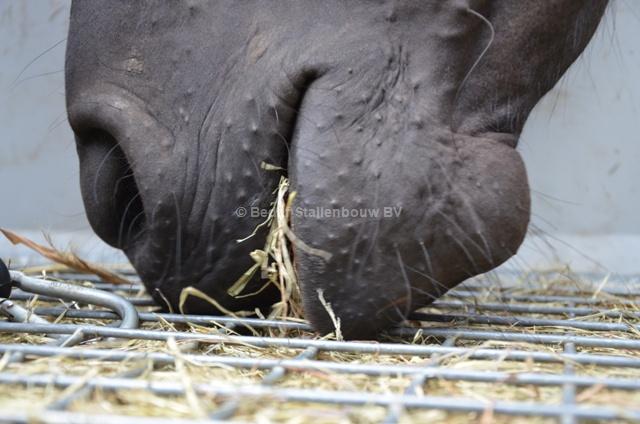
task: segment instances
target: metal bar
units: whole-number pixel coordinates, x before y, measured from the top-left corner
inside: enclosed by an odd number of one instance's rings
[[[148,297],[121,297],[125,300],[135,306],[158,306],[152,298]],[[26,301],[33,299],[34,295],[25,291],[15,290],[10,297],[11,300]],[[60,298],[49,295],[42,295],[38,297],[41,301],[51,302],[57,302]],[[71,287],[99,291],[96,289],[89,289],[85,287],[70,284]],[[55,281],[41,280],[47,283],[54,283],[63,284]],[[112,292],[106,291],[100,291],[101,293],[108,294],[112,294]]]
[[[553,295],[534,295],[498,293],[488,297],[493,298],[499,297],[500,300],[505,302],[514,301],[533,303],[563,303],[586,304],[592,305],[595,304],[610,304],[613,300],[600,297],[597,298],[573,296]],[[455,290],[447,293],[447,296],[455,298],[471,299],[477,304],[478,296],[478,292]],[[637,307],[638,303],[638,299],[624,299],[616,298],[614,304],[633,307]]]
[[[300,339],[276,337],[266,337],[192,333],[186,332],[114,328],[89,325],[53,324],[48,325],[0,322],[0,332],[9,333],[21,332],[31,334],[51,333],[56,334],[70,334],[79,329],[86,335],[92,335],[96,337],[106,337],[166,341],[172,337],[178,340],[196,340],[206,343],[248,344],[257,347],[279,347],[297,349],[304,349],[311,346],[322,350],[382,354],[424,355],[429,349],[423,345],[407,345],[387,343],[353,342],[348,343],[317,339]],[[570,342],[580,346],[631,349],[635,350],[640,349],[640,340],[621,340],[605,338],[579,336],[565,337],[560,335],[542,334],[530,334],[464,329],[449,329],[435,328],[407,329],[396,329],[392,334],[414,337],[418,335],[439,337],[443,338],[452,337],[469,340],[494,340],[559,345]]]
[[[593,321],[563,320],[556,320],[521,317],[509,317],[472,314],[445,314],[413,313],[408,319],[432,322],[444,322],[448,323],[464,321],[471,324],[481,324],[526,327],[552,327],[573,328],[594,331],[640,331],[640,325],[620,323],[605,323]],[[279,320],[272,320],[249,318],[238,319],[224,316],[167,314],[159,313],[139,313],[140,320],[146,322],[157,322],[160,317],[168,322],[203,325],[220,324],[230,324],[249,325],[255,328],[267,328],[296,329],[306,331],[313,331],[309,324]],[[58,307],[41,307],[34,309],[34,313],[45,316],[58,316],[64,313],[68,318],[113,319],[117,319],[116,315],[107,311],[83,310],[75,310]]]
[[[409,354],[415,356],[430,357],[435,355],[460,356],[475,360],[498,360],[523,362],[532,360],[541,363],[564,363],[569,361],[581,365],[592,365],[610,367],[617,367],[640,368],[640,359],[620,356],[585,354],[573,354],[520,351],[513,349],[506,350],[473,348],[450,347],[435,345],[423,345],[419,351],[413,351]],[[46,354],[48,348],[55,349],[48,346],[8,344],[0,344],[0,353],[14,350],[27,352],[37,355],[49,356],[54,355],[67,355],[71,357],[82,359],[105,359],[112,356],[116,360],[126,360],[128,355],[132,355],[136,352],[123,352],[108,350],[103,352],[99,349],[91,350],[86,349],[69,351],[73,353],[62,351],[48,351],[56,353]],[[342,352],[358,353],[377,353],[367,349],[363,352],[351,343],[347,345],[352,349],[343,349]],[[407,355],[407,351],[394,352],[387,349],[382,354],[396,354]]]
[[[498,331],[487,331],[464,328],[459,329],[455,328],[422,328],[416,329],[404,328],[400,328],[391,332],[391,334],[406,337],[414,337],[418,331],[421,335],[443,338],[451,336],[455,336],[461,339],[474,340],[494,340],[512,342],[521,342],[541,344],[560,345],[567,343],[573,343],[577,345],[588,347],[604,347],[622,349],[629,349],[636,350],[640,349],[640,340],[615,339],[585,336],[568,336],[549,334],[531,334],[510,332],[506,331],[502,332]]]
[[[358,392],[276,388],[261,386],[235,386],[216,383],[218,384],[197,384],[192,387],[200,395],[214,396],[255,397],[260,398],[265,397],[297,402],[312,402],[330,404],[365,406],[370,405],[389,406],[395,404],[399,404],[408,409],[422,408],[437,409],[460,412],[481,412],[490,407],[497,414],[553,417],[560,417],[567,412],[565,405],[552,405],[529,402],[509,402],[497,401],[490,404],[473,399],[429,396],[382,394]],[[171,382],[161,382],[115,378],[97,377],[85,383],[91,387],[112,390],[124,389],[150,391],[159,395],[184,395],[185,390],[182,384]],[[0,384],[16,384],[30,386],[52,386],[64,388],[80,383],[83,378],[60,375],[25,375],[0,373]],[[576,406],[571,407],[570,413],[579,418],[590,419],[625,419],[640,420],[640,410],[630,408],[623,410],[604,406],[598,407]]]
[[[161,313],[152,313],[138,312],[139,318],[141,322],[157,322],[161,319],[168,322],[173,323],[191,324],[208,326],[215,325],[246,325],[256,328],[273,328],[308,331],[313,331],[310,325],[304,323],[280,320],[273,320],[254,318],[244,318],[240,319],[227,316],[205,315],[197,315]],[[70,309],[59,307],[38,307],[33,310],[37,313],[46,316],[60,316],[63,312],[67,318],[84,318],[106,320],[118,319],[117,315],[109,311],[83,310]]]
[[[22,307],[10,300],[6,299],[0,299],[0,313],[8,317],[10,321],[28,323],[48,324],[49,322],[35,313]],[[66,339],[65,335],[52,335],[51,337],[55,339],[62,340]],[[21,357],[17,356],[13,356],[12,362],[19,361]]]
[[[391,365],[343,363],[306,359],[317,351],[311,348],[298,358],[288,359],[278,359],[237,357],[218,355],[207,355],[187,354],[181,355],[192,363],[203,365],[222,365],[248,369],[281,369],[298,372],[319,371],[344,374],[364,374],[377,377],[386,376],[417,376],[423,380],[430,379],[459,380],[478,382],[501,383],[517,385],[561,386],[567,382],[582,387],[598,385],[621,390],[640,390],[640,379],[607,378],[584,376],[573,376],[537,373],[514,373],[508,372],[460,370],[435,367],[440,357],[434,356],[423,365]],[[158,365],[174,365],[175,357],[166,353],[154,352],[149,353],[116,351],[104,349],[83,349],[25,345],[0,345],[0,353],[11,352],[18,352],[30,357],[48,357],[57,356],[81,360],[98,360],[116,362],[149,360]]]
[[[120,328],[127,329],[137,328],[139,324],[138,315],[137,311],[133,305],[121,297],[112,293],[54,281],[47,281],[25,276],[22,272],[10,271],[11,279],[17,287],[25,291],[42,295],[58,297],[67,300],[72,300],[105,307],[111,309],[120,316],[121,320]]]
[[[479,303],[475,304],[452,301],[438,301],[428,307],[438,309],[452,309],[470,311],[484,311],[534,314],[551,315],[567,315],[572,314],[575,316],[584,316],[597,315],[609,318],[618,318],[627,317],[640,318],[640,312],[630,311],[620,311],[581,307],[569,307],[547,306],[524,304]]]
[[[592,331],[620,331],[624,332],[629,331],[640,331],[640,325],[627,324],[623,323],[607,323],[588,321],[576,321],[571,319],[561,320],[520,317],[509,317],[485,315],[471,314],[466,315],[460,314],[440,314],[422,313],[418,312],[411,315],[410,319],[415,320],[433,322],[458,322],[463,321],[472,324],[481,324],[526,327],[556,327],[580,329]]]

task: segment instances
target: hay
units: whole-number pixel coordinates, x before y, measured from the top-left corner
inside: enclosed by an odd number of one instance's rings
[[[289,180],[282,176],[275,192],[275,197],[265,221],[258,225],[250,235],[236,241],[241,243],[255,236],[260,228],[268,226],[269,230],[263,250],[252,251],[250,255],[255,264],[251,267],[237,280],[230,287],[226,292],[231,296],[238,298],[243,298],[257,295],[270,285],[277,287],[280,293],[280,300],[272,305],[270,312],[266,318],[300,322],[304,321],[304,312],[300,290],[292,256],[292,245],[308,254],[315,255],[327,261],[331,258],[331,253],[310,246],[294,234],[290,227],[291,217],[291,205],[297,193],[289,191]],[[245,316],[256,313],[256,311],[246,311],[234,312],[228,311],[216,301],[193,287],[186,287],[181,293],[180,304],[183,305],[189,296],[195,296],[210,303],[217,309],[222,311],[231,316]],[[255,292],[245,293],[246,286],[258,271],[265,284]],[[338,326],[336,328],[336,338],[341,339]],[[330,305],[324,302],[325,307],[330,309]]]
[[[272,306],[271,311],[267,318],[272,319],[303,319],[304,315],[297,277],[291,256],[290,243],[294,239],[289,228],[292,201],[295,197],[295,193],[289,194],[289,182],[287,178],[281,177],[276,193],[275,200],[272,204],[267,219],[264,224],[269,226],[269,230],[263,250],[252,252],[251,256],[256,263],[244,276],[229,289],[229,294],[239,297],[245,297],[253,294],[242,294],[245,285],[257,270],[260,270],[261,277],[277,287],[281,294],[281,300]],[[299,242],[299,246],[307,246]]]
[[[85,361],[53,357],[36,359],[18,363],[0,363],[0,371],[31,375],[46,374],[84,377],[133,375],[150,382],[158,381],[183,382],[185,387],[203,383],[210,384],[258,385],[269,371],[196,363],[186,360],[179,361],[174,365],[155,366],[145,361],[104,362],[95,360]],[[161,396],[138,390],[96,390],[70,402],[69,410],[79,412],[102,413],[185,418],[197,418],[224,405],[227,399],[203,396],[192,392],[184,396]],[[381,407],[334,406],[259,398],[240,403],[232,420],[262,422],[354,422],[369,423],[383,420],[388,411]],[[118,341],[97,340],[84,343],[90,347],[125,351],[169,353],[178,358],[184,353],[211,354],[236,357],[290,359],[299,354],[299,350],[283,348],[260,348],[248,345],[224,343],[207,344],[190,341],[165,342],[140,340]],[[462,397],[485,401],[489,405],[494,401],[532,401],[550,404],[562,402],[562,388],[529,386],[431,379],[421,388],[422,393],[433,396]],[[292,371],[274,385],[280,388],[337,390],[400,394],[409,386],[411,378],[404,376],[373,377],[360,374],[338,374],[322,370],[310,371]],[[562,374],[566,365],[559,363],[545,363],[477,360],[462,356],[445,355],[438,360],[439,366],[448,369],[484,371],[502,371],[516,374],[526,372]],[[28,407],[32,411],[38,411],[63,400],[75,391],[52,388],[24,388],[0,385],[0,408]],[[519,422],[518,418],[499,416],[488,411],[484,413],[449,413],[442,411],[406,411],[401,416],[402,423],[421,422]],[[593,387],[576,391],[580,405],[606,405],[623,409],[640,405],[640,393]],[[427,364],[432,359],[404,355],[359,354],[322,351],[317,358],[323,361],[364,364]],[[508,342],[463,340],[456,345],[480,348],[496,348],[555,353],[562,353],[561,346]],[[160,320],[142,324],[144,329],[189,331],[197,334],[216,332],[233,334],[233,330],[220,325],[210,327],[190,324],[174,324]],[[616,377],[634,379],[640,378],[640,369],[576,365],[576,375]],[[557,280],[553,283],[541,281],[538,291],[525,283],[521,289],[509,290],[510,294],[544,295],[567,294],[570,282]],[[609,308],[625,312],[635,312],[637,307],[601,291],[595,297]],[[46,339],[38,336],[0,334],[0,342],[42,344]],[[572,334],[615,338],[638,339],[632,332],[595,332],[571,329]],[[580,352],[633,357],[638,359],[638,351],[581,347]],[[565,334],[570,330],[554,327],[523,327],[517,331],[533,334]],[[477,298],[485,302],[502,302],[503,290],[494,289],[477,293]],[[59,322],[105,325],[104,321],[71,319],[62,315]],[[464,327],[487,330],[504,331],[504,327],[489,325],[469,324]],[[430,344],[436,341],[426,337],[418,337],[413,340],[393,340],[405,343]],[[597,322],[621,322],[597,313],[587,319]],[[29,303],[28,307],[61,306],[37,300]],[[295,336],[306,338],[318,337],[311,333],[299,332]],[[553,422],[542,418],[529,418],[526,422]],[[269,330],[254,329],[259,335],[270,336]],[[443,309],[427,308],[426,312],[443,313]],[[630,317],[623,320],[629,323],[638,323]],[[444,296],[443,301],[452,301],[456,298]],[[438,327],[459,325],[438,323]],[[538,317],[535,313],[526,317]]]
[[[69,269],[98,276],[101,280],[115,284],[130,284],[130,281],[114,272],[99,265],[87,262],[71,251],[65,252],[55,248],[50,238],[45,235],[50,247],[41,245],[35,242],[6,229],[0,228],[0,233],[6,237],[12,244],[16,245],[21,244],[50,260],[54,262],[59,266]]]

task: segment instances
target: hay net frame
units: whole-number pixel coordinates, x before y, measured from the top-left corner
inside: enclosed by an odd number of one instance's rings
[[[127,286],[104,283],[86,275],[68,274],[49,275],[45,278],[72,285],[57,284],[60,291],[46,295],[27,277],[12,273],[13,280],[24,280],[0,306],[17,323],[0,317],[0,422],[114,422],[121,423],[168,422],[469,422],[512,422],[516,420],[572,423],[605,420],[624,422],[640,420],[640,278],[568,273],[564,271],[489,274],[469,280],[429,307],[413,314],[407,324],[392,331],[381,342],[347,342],[315,336],[305,322],[222,316],[197,316],[153,312],[153,303],[137,280]]]

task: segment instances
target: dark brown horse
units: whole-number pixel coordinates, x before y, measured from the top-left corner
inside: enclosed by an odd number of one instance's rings
[[[105,241],[124,250],[158,303],[176,306],[181,288],[193,284],[229,309],[251,309],[274,301],[275,289],[242,299],[230,297],[226,290],[254,263],[248,253],[264,246],[266,228],[240,244],[264,219],[260,211],[269,209],[280,175],[287,174],[296,193],[292,223],[294,233],[309,245],[331,256],[293,247],[294,260],[302,289],[306,316],[319,332],[332,331],[333,324],[317,297],[320,291],[341,320],[343,333],[350,338],[371,338],[465,279],[496,267],[516,252],[526,232],[531,208],[525,169],[515,146],[529,112],[580,54],[596,29],[607,4],[606,0],[454,0],[338,1],[328,0],[182,1],[178,2],[77,0],[73,3],[67,53],[66,78],[68,115],[77,137],[84,200],[92,227]],[[208,303],[187,303],[189,313],[211,312]],[[246,291],[261,286],[256,279]]]

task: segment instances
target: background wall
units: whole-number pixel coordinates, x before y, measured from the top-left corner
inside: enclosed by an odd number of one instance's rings
[[[574,268],[625,273],[640,272],[640,102],[640,2],[633,0],[613,0],[605,18],[587,49],[558,84],[537,106],[527,122],[519,147],[528,169],[532,191],[533,213],[530,237],[520,251],[520,260],[510,262],[519,268],[554,263],[570,263]]]
[[[519,148],[527,165],[532,189],[533,211],[531,234],[518,256],[508,266],[525,269],[552,264],[570,263],[575,269],[640,273],[640,172],[637,168],[640,161],[640,77],[640,2],[633,0],[614,0],[606,18],[588,49],[557,86],[536,108],[527,123]],[[78,172],[72,135],[64,113],[64,54],[69,2],[60,0],[18,1],[0,0],[0,200],[0,225],[36,236],[41,229],[52,234],[59,245],[63,246],[71,241],[83,253],[100,260],[122,260],[92,238],[84,213],[79,193]],[[26,260],[26,252],[0,240],[0,256]]]

